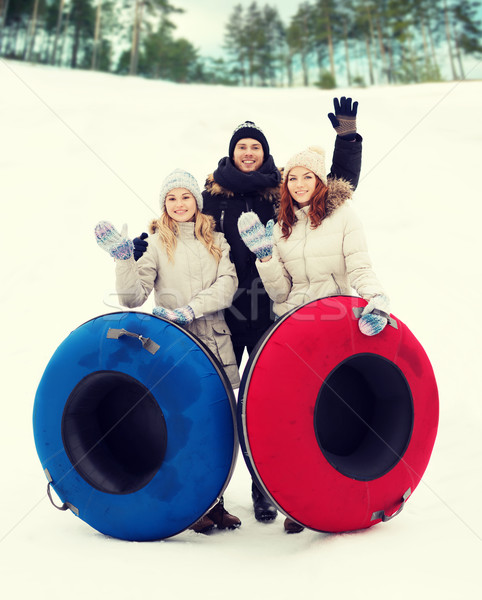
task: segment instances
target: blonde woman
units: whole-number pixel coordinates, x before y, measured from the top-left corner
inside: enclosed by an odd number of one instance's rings
[[[110,223],[103,221],[96,226],[95,233],[98,245],[116,259],[116,287],[121,304],[130,308],[140,307],[154,290],[155,306],[153,313],[182,326],[198,337],[214,354],[222,364],[233,387],[239,387],[239,376],[229,331],[222,311],[230,306],[238,283],[235,269],[229,257],[230,249],[223,234],[215,232],[213,218],[201,213],[203,201],[200,189],[194,177],[188,172],[179,169],[172,172],[163,182],[160,195],[160,217],[152,221],[146,247],[140,258],[136,261],[134,257],[134,244],[127,236],[126,228],[119,234]],[[216,525],[220,528],[238,528],[241,520],[225,511],[222,501],[191,528],[198,532],[205,532]]]

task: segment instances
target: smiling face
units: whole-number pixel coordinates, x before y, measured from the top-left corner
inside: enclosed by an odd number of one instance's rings
[[[185,188],[175,188],[170,190],[166,196],[165,203],[165,208],[168,215],[174,220],[178,222],[187,222],[192,220],[196,214],[197,206],[196,200],[192,193]]]
[[[233,156],[233,161],[236,167],[241,171],[245,173],[253,172],[259,169],[263,163],[264,158],[264,154],[262,146],[260,142],[251,138],[245,138],[238,141],[234,149]]]
[[[288,175],[287,184],[288,190],[293,200],[297,202],[300,207],[308,206],[315,190],[316,184],[316,177],[314,173],[306,168],[301,166],[298,166],[291,169]]]

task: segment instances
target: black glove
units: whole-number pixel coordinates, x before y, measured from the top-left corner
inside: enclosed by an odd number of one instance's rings
[[[353,107],[351,98],[341,97],[340,101],[336,98],[333,99],[334,105],[335,113],[329,113],[328,116],[338,136],[343,139],[349,141],[354,141],[356,138],[356,117],[358,105],[357,101],[353,102]]]
[[[148,237],[147,233],[143,232],[139,237],[134,238],[133,242],[134,248],[133,255],[136,262],[142,255],[143,255],[147,248],[149,242],[143,241]]]

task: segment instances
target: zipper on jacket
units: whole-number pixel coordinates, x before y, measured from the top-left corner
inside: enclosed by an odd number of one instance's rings
[[[220,203],[220,207],[221,211],[219,221],[219,226],[220,232],[224,234],[224,222],[225,212],[227,208],[227,199],[223,198]]]
[[[309,220],[310,219],[306,218],[305,223],[305,233],[303,241],[303,254],[305,273],[306,280],[307,280],[309,285],[311,285],[311,281],[308,275],[307,266],[306,247],[307,239],[309,232]]]
[[[331,277],[332,277],[336,287],[338,295],[341,295],[341,290],[336,280],[334,273],[331,273]]]

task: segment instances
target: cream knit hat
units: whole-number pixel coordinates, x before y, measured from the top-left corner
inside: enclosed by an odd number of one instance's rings
[[[296,154],[290,158],[284,168],[284,173],[285,179],[288,175],[290,170],[295,167],[300,166],[304,167],[316,174],[325,185],[327,185],[327,179],[325,163],[325,153],[323,149],[317,146],[310,146],[309,148]]]
[[[160,194],[160,203],[161,213],[163,213],[165,209],[165,202],[166,196],[172,189],[179,188],[184,188],[190,191],[193,195],[196,201],[199,211],[202,211],[203,205],[203,198],[198,184],[195,178],[188,172],[181,169],[176,169],[166,177],[162,184]]]

